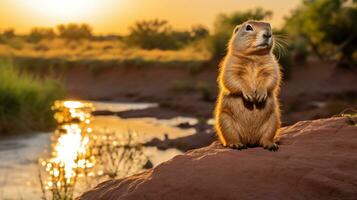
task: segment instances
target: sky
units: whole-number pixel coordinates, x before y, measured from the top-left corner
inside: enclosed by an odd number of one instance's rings
[[[77,23],[89,23],[93,28],[95,33],[100,34],[124,34],[128,32],[128,27],[136,21],[146,19],[153,19],[155,18],[168,20],[173,27],[179,29],[185,29],[198,24],[202,24],[208,28],[212,28],[216,16],[221,13],[229,14],[235,11],[242,11],[259,7],[273,11],[274,15],[270,21],[274,27],[278,27],[282,25],[283,21],[283,17],[289,15],[292,9],[296,8],[301,2],[301,0],[0,0],[0,31],[9,28],[14,28],[17,33],[27,33],[32,27],[54,27],[59,24],[72,22]]]

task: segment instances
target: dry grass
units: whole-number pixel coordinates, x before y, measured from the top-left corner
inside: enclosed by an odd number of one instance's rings
[[[62,39],[44,40],[37,43],[30,43],[20,38],[12,38],[0,44],[0,57],[18,57],[50,59],[56,58],[56,59],[60,58],[72,61],[85,60],[91,60],[110,61],[115,60],[120,61],[133,60],[137,60],[153,62],[163,62],[186,61],[205,61],[210,59],[210,55],[203,45],[203,44],[198,43],[190,45],[184,49],[180,50],[146,50],[134,48],[130,48],[120,41],[90,41],[86,40],[74,41],[67,41]]]

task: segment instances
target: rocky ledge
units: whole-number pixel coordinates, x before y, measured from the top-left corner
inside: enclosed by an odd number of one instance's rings
[[[349,124],[347,118],[331,118],[311,121],[303,121],[291,126],[282,128],[281,133],[283,133],[280,143],[280,149],[276,152],[270,152],[261,148],[251,148],[241,151],[224,148],[216,142],[204,148],[193,150],[178,156],[152,169],[136,175],[122,179],[106,181],[86,192],[77,199],[86,200],[94,200],[103,199],[108,200],[123,199],[139,200],[143,199],[156,200],[162,199],[175,200],[223,199],[227,200],[246,199],[337,199],[357,199],[357,127]]]

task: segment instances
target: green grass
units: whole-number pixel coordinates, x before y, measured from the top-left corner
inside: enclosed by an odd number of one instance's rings
[[[64,90],[59,81],[54,79],[46,78],[42,79],[25,72],[20,72],[13,62],[6,60],[0,60],[0,136],[14,133],[46,130],[54,125],[52,114],[50,108],[54,100],[61,98],[64,94]]]

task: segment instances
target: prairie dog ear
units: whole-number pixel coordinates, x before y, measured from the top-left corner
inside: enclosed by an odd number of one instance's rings
[[[241,26],[239,25],[237,25],[234,29],[233,34],[236,34],[239,30]]]

